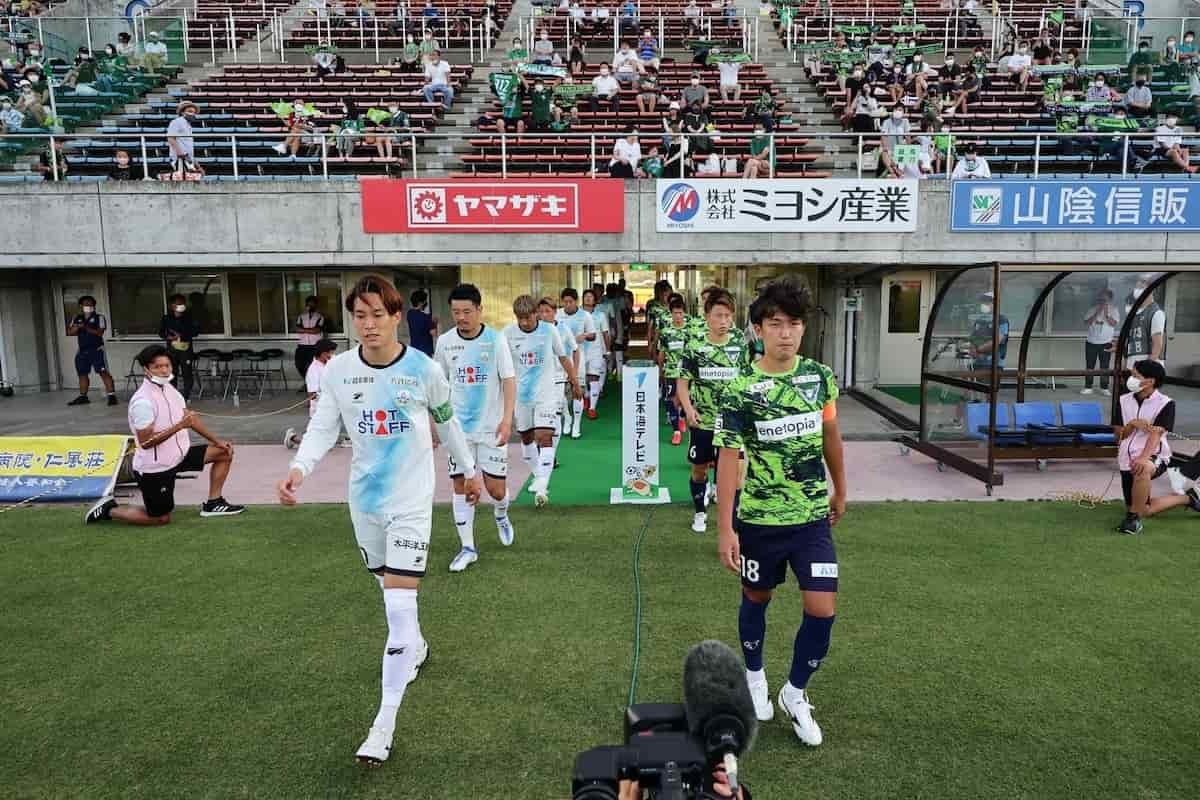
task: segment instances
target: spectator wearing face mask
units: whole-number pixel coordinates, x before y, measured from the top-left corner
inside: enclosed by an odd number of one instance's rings
[[[1161,59],[1162,63],[1167,64],[1173,64],[1178,63],[1179,59],[1178,42],[1174,36],[1168,36],[1162,52]]]
[[[1042,29],[1034,45],[1032,53],[1033,63],[1040,65],[1048,65],[1052,63],[1054,51],[1052,35],[1048,29]]]
[[[1008,57],[1006,64],[1010,82],[1019,87],[1022,91],[1026,91],[1031,74],[1032,59],[1029,53],[1028,43],[1023,42],[1019,45],[1016,53]]]
[[[986,160],[978,154],[973,144],[966,147],[963,155],[957,163],[951,176],[952,180],[987,179],[991,178],[990,168]]]
[[[404,139],[397,134],[408,131],[411,126],[410,116],[400,108],[398,101],[393,99],[388,104],[388,110],[389,116],[382,126],[387,130],[387,135],[377,137],[376,142],[378,155],[391,161],[395,156],[395,150],[404,144]]]
[[[747,110],[747,116],[751,121],[755,121],[763,126],[768,133],[774,131],[775,125],[775,115],[781,104],[776,99],[769,88],[765,86],[761,88],[758,98]]]
[[[31,83],[27,80],[22,80],[19,84],[20,94],[15,108],[21,114],[24,121],[22,127],[35,128],[45,127],[46,115],[46,109],[42,101],[35,91]]]
[[[880,143],[880,159],[879,170],[881,174],[885,173],[892,177],[901,177],[901,171],[894,160],[893,149],[896,144],[907,144],[911,131],[911,126],[906,117],[904,107],[897,103],[892,110],[891,116],[884,120],[880,127],[881,138]]]
[[[24,126],[24,114],[15,107],[10,99],[4,98],[0,103],[0,126],[5,134],[9,134],[14,133]]]
[[[142,64],[149,74],[153,74],[168,63],[169,55],[167,46],[159,40],[158,32],[150,32],[145,43]]]
[[[1143,274],[1138,276],[1132,292],[1127,296],[1125,306],[1126,314],[1132,316],[1124,353],[1125,359],[1124,364],[1126,369],[1132,369],[1141,359],[1149,359],[1160,364],[1165,364],[1165,335],[1166,319],[1164,310],[1158,304],[1153,292],[1146,291],[1154,278],[1154,274]]]
[[[1116,327],[1120,320],[1118,312],[1113,302],[1114,296],[1111,289],[1105,288],[1098,295],[1096,304],[1090,309],[1084,320],[1087,326],[1085,341],[1085,370],[1094,370],[1098,368],[1106,373],[1109,369],[1113,341],[1116,337]],[[1084,379],[1084,388],[1080,391],[1084,396],[1093,394],[1094,376],[1088,374]],[[1101,390],[1106,395],[1111,395],[1108,374],[1101,374],[1100,379]]]
[[[695,102],[699,102],[702,108],[707,108],[709,104],[710,98],[709,89],[701,83],[701,77],[699,73],[692,73],[690,80],[689,85],[685,86],[681,93],[680,105],[684,108],[688,108]]]
[[[177,105],[177,116],[169,125],[166,131],[171,163],[173,172],[181,173],[195,169],[195,157],[193,131],[192,123],[198,114],[198,108],[194,103],[184,100]]]
[[[645,177],[639,165],[643,158],[636,128],[630,128],[625,137],[615,140],[613,155],[609,167],[610,176],[614,178],[624,178]]]
[[[555,51],[554,43],[550,40],[549,32],[545,29],[541,29],[537,38],[534,42],[532,52],[532,64],[551,65]]]
[[[599,74],[592,79],[592,92],[589,102],[591,113],[598,113],[603,103],[613,115],[619,113],[619,104],[620,86],[617,80],[612,76],[608,64],[601,65]]]
[[[643,33],[642,37],[638,45],[638,56],[644,65],[654,70],[658,70],[660,65],[660,56],[661,54],[658,42],[649,29],[645,29]]]
[[[575,77],[581,76],[584,72],[586,65],[586,47],[582,39],[576,38],[572,40],[572,46],[569,54],[568,67],[570,74]]]
[[[957,64],[955,58],[952,54],[948,54],[945,58],[942,66],[937,69],[937,73],[941,90],[944,95],[949,96],[958,88],[959,81],[963,73],[962,67]]]
[[[1130,116],[1137,118],[1147,117],[1152,113],[1153,99],[1152,92],[1144,78],[1139,77],[1127,91],[1124,98],[1127,111]]]
[[[1155,149],[1152,156],[1171,160],[1184,172],[1190,174],[1197,172],[1197,167],[1190,164],[1190,151],[1183,146],[1182,129],[1178,127],[1178,117],[1173,113],[1167,115],[1163,123],[1155,129]]]
[[[886,71],[881,81],[886,91],[888,92],[890,104],[893,105],[902,102],[904,95],[904,90],[906,82],[906,77],[904,71],[904,65],[897,63],[893,63]]]
[[[104,386],[108,405],[115,406],[117,402],[113,380],[108,368],[104,347],[104,338],[107,328],[107,320],[104,315],[97,313],[95,297],[85,295],[79,299],[80,313],[75,316],[67,326],[67,335],[78,337],[78,351],[75,357],[75,363],[79,387],[79,396],[67,404],[71,406],[88,404],[89,378],[91,372],[95,371],[100,377]]]
[[[530,99],[532,128],[536,131],[544,131],[549,130],[554,117],[552,108],[554,93],[552,88],[546,85],[542,78],[537,78],[529,95]]]
[[[45,181],[64,181],[69,171],[69,165],[63,151],[63,141],[60,137],[52,140],[52,145],[46,148],[39,156],[39,162],[36,168]]]
[[[190,397],[193,384],[194,339],[199,335],[199,326],[188,311],[185,297],[181,294],[175,294],[170,299],[168,312],[161,317],[158,335],[165,343],[172,362],[173,376],[171,383],[178,387],[182,379],[181,394],[185,400]]]
[[[1197,54],[1197,46],[1195,40],[1195,35],[1193,31],[1188,31],[1184,34],[1182,43],[1178,46],[1178,59],[1183,63],[1189,62],[1195,58]]]
[[[454,90],[450,84],[452,69],[448,62],[442,61],[440,51],[436,49],[432,51],[430,59],[425,68],[425,85],[422,90],[425,101],[433,104],[435,95],[439,93],[443,96],[444,109],[450,109],[455,95]]]
[[[979,94],[982,84],[980,78],[976,73],[973,67],[968,66],[960,81],[950,96],[952,103],[949,110],[956,114],[968,114],[971,104],[978,100]]]
[[[618,52],[614,56],[612,67],[618,81],[622,83],[630,83],[635,80],[636,76],[646,70],[636,52],[632,50],[628,41],[623,41]]]
[[[1140,76],[1144,76],[1146,80],[1150,78],[1156,55],[1151,51],[1149,41],[1141,41],[1137,50],[1131,55],[1128,64],[1130,80],[1135,80]]]
[[[736,102],[740,99],[741,89],[738,76],[742,64],[734,61],[723,61],[718,63],[719,76],[719,93],[722,100]]]
[[[1093,80],[1087,91],[1086,98],[1087,102],[1113,102],[1116,94],[1112,88],[1108,85],[1106,75],[1102,73],[1096,76]]]
[[[687,135],[690,148],[695,155],[706,156],[712,152],[712,143],[711,138],[708,134],[708,127],[711,123],[711,119],[707,111],[697,102],[693,102],[685,112],[683,116],[683,133]]]
[[[855,100],[867,83],[861,63],[855,64],[851,73],[846,79],[844,97],[845,106],[840,120],[843,129],[849,129],[855,113],[854,107]]]
[[[919,103],[924,100],[927,92],[928,82],[931,75],[937,75],[932,67],[925,62],[921,53],[917,51],[905,67],[906,76],[905,89],[907,94],[916,98]]]
[[[772,154],[771,137],[762,124],[758,123],[755,127],[754,133],[750,141],[749,154],[743,174],[743,179],[755,179],[762,175],[766,176],[771,170],[773,161]]]
[[[136,47],[133,43],[130,34],[126,32],[122,32],[118,34],[116,47],[117,53],[127,59],[129,63],[133,64],[136,60]]]
[[[659,96],[658,83],[655,70],[651,69],[638,78],[638,92],[636,96],[637,107],[640,114],[654,114]]]
[[[109,175],[109,180],[123,181],[134,180],[130,157],[127,151],[123,150],[117,150],[115,154],[115,164]]]

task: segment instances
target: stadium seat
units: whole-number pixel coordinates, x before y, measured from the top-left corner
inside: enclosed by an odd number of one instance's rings
[[[1102,407],[1099,403],[1082,401],[1064,401],[1060,405],[1063,426],[1086,426],[1095,427],[1105,425]],[[1098,432],[1084,432],[1079,435],[1083,443],[1104,445],[1116,443],[1115,435],[1111,431],[1106,433]]]
[[[1013,409],[1015,428],[1025,434],[1028,443],[1042,445],[1072,445],[1077,439],[1077,432],[1064,430],[1058,426],[1056,408],[1052,402],[1023,402],[1014,404]]]
[[[970,438],[986,441],[988,437],[988,431],[990,408],[990,403],[967,403],[966,408],[966,433]],[[1012,424],[1009,405],[1005,403],[999,403],[996,409],[996,444],[1001,445],[1023,444],[1025,440],[1023,432],[1015,435],[1011,428]]]

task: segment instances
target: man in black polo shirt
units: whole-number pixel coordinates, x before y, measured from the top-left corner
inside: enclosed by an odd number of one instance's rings
[[[104,348],[104,337],[107,327],[107,321],[104,315],[97,313],[95,299],[88,294],[79,299],[80,312],[72,318],[67,327],[67,335],[78,337],[78,351],[75,357],[75,363],[79,384],[79,396],[68,403],[71,407],[90,403],[88,393],[90,384],[89,375],[94,370],[100,377],[105,388],[108,406],[118,405],[113,380],[108,368]]]

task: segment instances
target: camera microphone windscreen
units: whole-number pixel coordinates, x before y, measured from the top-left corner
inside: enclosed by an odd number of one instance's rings
[[[732,649],[720,641],[707,640],[692,647],[685,660],[683,683],[684,706],[689,732],[701,740],[710,758],[721,758],[729,754],[737,756],[749,750],[757,732],[757,720],[742,660]]]

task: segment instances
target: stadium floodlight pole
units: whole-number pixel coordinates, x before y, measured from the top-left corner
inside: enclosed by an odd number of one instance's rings
[[[151,180],[149,169],[147,145],[145,134],[139,136],[140,142],[141,158],[143,166],[143,180],[147,181]]]

